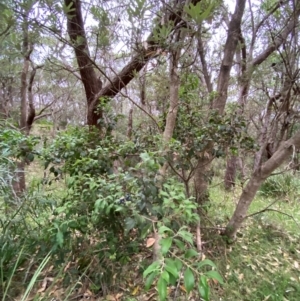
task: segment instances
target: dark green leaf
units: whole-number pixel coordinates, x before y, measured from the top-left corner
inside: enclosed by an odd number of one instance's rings
[[[147,278],[145,282],[145,287],[146,291],[148,291],[153,283],[153,282],[155,278],[158,274],[158,271],[153,271]]]
[[[184,285],[188,293],[194,288],[195,283],[195,279],[192,271],[188,268],[187,268],[184,274]]]
[[[145,277],[149,274],[157,270],[160,265],[161,264],[157,261],[153,262],[143,273],[143,277]]]
[[[189,259],[193,257],[199,256],[199,253],[194,249],[188,249],[185,253],[185,258]]]
[[[136,223],[136,221],[132,218],[128,217],[127,219],[126,217],[125,224],[125,231],[128,232],[135,227]]]
[[[209,271],[205,273],[205,274],[207,278],[211,278],[217,280],[219,283],[224,284],[224,282],[222,277],[217,271],[211,270],[213,271]]]
[[[182,251],[186,250],[185,249],[185,244],[181,241],[178,239],[174,239],[174,241],[178,248]]]
[[[167,284],[165,280],[162,276],[161,276],[158,281],[157,286],[159,297],[161,301],[164,301],[166,299],[167,295]]]
[[[168,238],[161,239],[160,243],[161,245],[161,250],[163,255],[167,255],[166,254],[169,250],[172,244],[172,238],[168,237]]]
[[[204,266],[208,265],[214,268],[216,268],[216,266],[211,260],[207,259],[204,260],[200,262],[196,263],[197,267],[200,268]]]
[[[174,261],[175,260],[169,259],[171,258],[166,258],[165,261],[165,269],[170,273],[177,279],[179,276],[178,270]]]
[[[210,290],[207,282],[207,278],[206,277],[202,275],[199,281],[198,286],[198,290],[202,299],[206,300],[204,301],[209,301],[209,296]]]

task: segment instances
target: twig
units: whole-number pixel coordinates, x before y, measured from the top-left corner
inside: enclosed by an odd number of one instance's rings
[[[267,208],[271,206],[268,206],[268,207],[264,209],[255,213],[249,215],[245,217],[245,219],[253,216],[267,211],[271,211],[279,213],[283,215],[287,216],[292,219],[299,228],[300,228],[300,225],[293,216],[284,212],[280,211],[276,209],[269,208]]]
[[[257,215],[266,211],[273,205],[277,202],[279,201],[277,200],[274,201],[265,208],[259,211],[246,216],[244,219]]]

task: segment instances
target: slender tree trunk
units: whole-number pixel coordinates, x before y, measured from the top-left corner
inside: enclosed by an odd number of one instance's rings
[[[166,123],[163,135],[163,141],[165,150],[169,149],[168,148],[168,144],[172,137],[173,137],[173,133],[175,128],[177,115],[178,111],[179,97],[179,89],[180,81],[178,73],[178,66],[180,55],[181,47],[177,47],[180,48],[175,50],[171,53],[170,66],[170,102],[168,111],[166,119]],[[159,172],[160,176],[164,177],[169,163],[165,163]],[[176,42],[180,41],[180,32],[177,32]]]
[[[22,72],[21,73],[21,105],[20,112],[21,110],[20,121],[20,129],[25,132],[26,132],[27,111],[27,77],[29,69],[30,61],[29,62],[29,57],[25,57],[24,59]]]
[[[197,165],[195,169],[194,176],[194,184],[195,188],[196,198],[198,204],[203,205],[209,198],[208,192],[208,188],[210,177],[209,177],[211,170],[211,163],[212,159],[210,155],[206,152],[207,153],[201,154],[201,155],[197,162]]]
[[[237,160],[238,160],[237,156],[231,155],[227,160],[226,173],[225,171],[224,186],[227,191],[228,191],[235,186],[235,181],[237,164]]]
[[[95,97],[98,94],[102,87],[102,82],[97,76],[94,69],[93,62],[90,56],[83,20],[81,8],[81,0],[65,0],[65,5],[71,9],[67,14],[67,21],[68,33],[72,42],[80,72],[81,79],[85,90],[87,104],[88,108],[87,119],[87,124],[91,126],[95,126],[101,129],[101,125],[100,121],[103,117],[101,108],[96,109],[99,103],[99,96],[96,103],[92,104]]]
[[[131,108],[129,112],[128,120],[127,131],[127,135],[128,139],[132,140],[131,139],[132,135],[133,121],[133,108]]]
[[[29,70],[30,62],[30,55],[32,51],[32,47],[30,44],[28,34],[28,21],[27,21],[29,10],[25,14],[23,21],[23,43],[22,47],[23,57],[23,66],[21,74],[21,90],[20,88],[21,95],[20,118],[20,122],[19,126],[22,132],[27,133],[27,90],[28,86],[27,79]],[[17,163],[17,169],[15,175],[13,187],[17,196],[19,196],[26,190],[25,173],[25,162],[22,158],[21,161]]]
[[[300,149],[300,132],[297,132],[294,136],[282,144],[269,160],[268,160],[259,168],[253,173],[249,181],[243,190],[239,200],[238,204],[232,217],[225,229],[224,234],[226,236],[230,239],[234,239],[246,216],[248,209],[254,198],[259,188],[266,178],[270,176],[273,171],[282,165],[285,160],[288,159],[295,149]]]
[[[244,12],[246,0],[237,0],[234,12],[229,23],[228,33],[224,49],[224,54],[218,78],[217,91],[217,97],[213,101],[211,105],[212,109],[217,110],[219,114],[223,114],[227,99],[227,94],[230,76],[230,72],[233,64],[233,60],[240,35],[240,30],[242,18]],[[211,142],[210,144],[202,155],[200,155],[194,176],[196,193],[198,202],[201,204],[208,199],[208,191],[207,191],[209,176],[209,172],[211,168],[212,152],[213,145]],[[201,45],[199,45],[199,53],[201,56]],[[208,84],[208,89],[210,89],[210,84]]]

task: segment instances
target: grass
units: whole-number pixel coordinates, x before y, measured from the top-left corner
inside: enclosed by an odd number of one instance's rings
[[[217,290],[213,290],[212,300],[237,301],[259,301],[263,300],[276,301],[299,301],[300,291],[300,211],[297,196],[298,192],[292,187],[293,194],[280,195],[276,198],[272,192],[272,197],[259,193],[249,208],[249,215],[254,215],[246,220],[239,234],[236,242],[230,246],[226,246],[213,258],[225,279],[225,285]],[[228,194],[221,189],[216,187],[210,190],[213,201],[210,217],[219,222],[220,226],[224,226],[232,214],[241,191],[240,186]],[[273,210],[254,214],[269,206]],[[299,181],[295,185],[300,188]]]

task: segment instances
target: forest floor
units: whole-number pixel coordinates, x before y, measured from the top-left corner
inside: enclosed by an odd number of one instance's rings
[[[221,179],[215,178],[211,186],[210,192],[211,202],[207,216],[201,221],[203,238],[204,256],[216,263],[217,267],[225,282],[222,286],[218,282],[210,281],[211,301],[300,301],[300,197],[297,186],[295,190],[290,183],[285,193],[270,193],[268,186],[263,187],[250,208],[249,215],[235,242],[226,246],[217,229],[225,226],[232,214],[241,191],[240,187],[235,188],[232,192],[225,192],[218,183]],[[99,294],[99,284],[95,284],[85,273],[76,282],[64,283],[64,275],[74,273],[73,265],[76,260],[76,254],[69,254],[69,258],[65,258],[66,264],[59,269],[54,268],[55,262],[47,261],[29,262],[28,272],[25,267],[14,271],[14,275],[11,279],[10,288],[27,276],[29,270],[43,268],[32,276],[32,283],[26,288],[29,290],[26,299],[24,291],[17,287],[11,297],[7,294],[4,300],[40,300],[41,295],[43,300],[80,300],[135,301],[158,300],[155,285],[146,293],[144,289],[143,271],[152,260],[152,251],[144,246],[139,253],[134,255],[129,262],[120,269],[116,269],[112,266],[99,266],[99,262],[91,260],[87,269],[112,269],[112,280],[109,286],[101,282],[102,290]],[[186,294],[184,286],[180,285],[176,287],[170,287],[168,291],[169,300],[199,300],[196,293]],[[42,169],[36,163],[29,167],[28,178],[29,186],[36,187],[34,181],[43,177]],[[64,194],[64,185],[58,182],[53,186],[48,186],[49,193]],[[87,251],[90,246],[85,246]],[[23,293],[18,295],[18,291]]]

